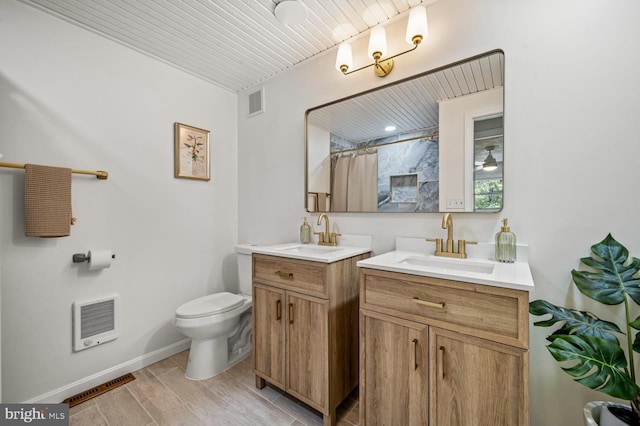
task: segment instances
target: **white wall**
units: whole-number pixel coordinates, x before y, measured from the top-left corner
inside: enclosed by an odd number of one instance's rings
[[[229,287],[235,290],[235,254],[237,219],[237,96],[96,35],[13,0],[0,1],[0,149],[6,162],[46,164],[110,172],[108,180],[99,182],[95,177],[74,175],[72,185],[73,213],[78,220],[69,237],[49,239],[25,238],[23,223],[24,171],[0,168],[0,240],[2,283],[2,394],[4,402],[23,402],[183,340],[170,322],[178,305],[194,297]],[[122,306],[122,334],[116,341],[77,353],[71,353],[71,305],[74,301],[98,297],[113,293],[119,293]],[[175,121],[211,130],[211,180],[207,182],[173,178],[173,125]],[[84,253],[93,248],[110,248],[118,255],[111,268],[100,272],[87,272],[85,265],[71,264],[72,253]]]
[[[334,51],[301,65],[266,83],[267,113],[251,118],[239,116],[239,241],[266,242],[295,241],[304,203],[304,112],[308,108],[499,47],[505,51],[505,207],[500,214],[454,214],[455,234],[465,239],[491,241],[502,217],[508,217],[520,242],[530,244],[530,263],[537,288],[530,298],[546,298],[551,302],[596,308],[581,297],[571,285],[570,272],[589,251],[589,247],[610,233],[640,258],[640,227],[637,220],[640,203],[636,188],[640,179],[640,128],[637,124],[640,58],[636,52],[640,41],[640,29],[636,22],[640,12],[640,3],[634,0],[621,0],[614,3],[597,0],[582,1],[442,0],[429,7],[430,36],[414,53],[397,58],[394,72],[382,81],[366,70],[344,77],[334,70]],[[587,400],[607,398],[572,382],[544,348],[545,329],[531,328],[531,417],[533,426],[581,425],[581,408]],[[442,236],[441,214],[331,214],[331,220],[341,232],[373,234],[376,253],[393,249],[395,236]],[[387,35],[401,40],[403,19]],[[366,50],[366,37],[353,45],[355,51]],[[246,111],[246,93],[239,97],[240,111]],[[400,50],[390,42],[390,51]]]

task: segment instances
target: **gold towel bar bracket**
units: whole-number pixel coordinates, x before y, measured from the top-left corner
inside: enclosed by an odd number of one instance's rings
[[[97,171],[80,170],[72,169],[72,173],[77,174],[94,175],[100,180],[108,180],[108,172],[99,170]],[[0,167],[23,169],[25,168],[25,164],[8,163],[4,162],[0,162]]]

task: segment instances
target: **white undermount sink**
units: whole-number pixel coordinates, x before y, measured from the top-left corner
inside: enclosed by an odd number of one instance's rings
[[[256,253],[290,258],[304,260],[308,260],[329,263],[366,253],[371,252],[372,242],[372,237],[367,235],[344,235],[339,238],[339,244],[336,246],[326,246],[314,244],[307,244],[293,243],[265,246],[255,246],[252,251]]]
[[[434,249],[433,243],[429,243],[422,239],[403,237],[397,237],[396,242],[396,250],[371,257],[357,262],[358,267],[415,275],[501,287],[533,291],[534,285],[527,259],[526,246],[519,246],[519,256],[517,261],[513,263],[505,263],[494,261],[493,256],[495,248],[492,243],[479,243],[473,246],[468,246],[468,258],[456,258],[437,256],[433,254]]]
[[[447,270],[485,274],[490,274],[494,272],[495,263],[473,261],[468,259],[454,259],[420,256],[410,255],[405,258],[398,261],[401,264],[405,264],[420,267],[435,269]]]
[[[305,244],[295,244],[291,246],[283,248],[282,250],[289,253],[295,253],[316,255],[319,254],[325,254],[338,251],[343,249],[341,247],[333,246],[324,246]]]

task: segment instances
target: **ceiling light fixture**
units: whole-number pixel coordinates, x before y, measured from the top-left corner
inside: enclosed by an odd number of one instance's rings
[[[393,68],[394,63],[393,58],[415,50],[422,41],[428,37],[428,28],[426,8],[422,4],[411,9],[408,21],[406,35],[406,39],[409,44],[413,44],[412,48],[384,59],[382,58],[387,50],[385,28],[379,25],[371,29],[368,50],[368,55],[374,59],[374,63],[349,71],[353,67],[353,62],[351,45],[345,41],[339,46],[336,60],[336,69],[347,75],[369,67],[374,66],[374,71],[377,76],[383,77],[389,74]]]
[[[482,167],[483,170],[488,171],[492,171],[496,169],[497,169],[498,165],[496,160],[495,159],[492,155],[492,150],[495,149],[495,146],[489,146],[485,149],[490,152],[484,161]]]
[[[300,0],[284,0],[275,5],[274,14],[280,22],[286,25],[298,25],[303,23],[307,19],[308,13],[306,6]]]

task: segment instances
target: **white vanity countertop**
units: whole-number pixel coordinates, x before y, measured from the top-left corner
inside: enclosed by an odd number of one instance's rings
[[[314,244],[289,243],[276,245],[260,246],[254,246],[251,250],[255,253],[277,256],[295,259],[315,261],[325,263],[330,263],[367,253],[372,252],[372,237],[363,235],[346,235],[338,237],[338,246],[325,246]]]
[[[396,241],[396,250],[356,262],[359,267],[445,279],[529,291],[533,291],[534,285],[526,255],[527,247],[523,245],[517,247],[517,261],[513,263],[502,263],[493,259],[494,243],[481,243],[476,246],[467,246],[468,255],[467,259],[460,259],[437,256],[433,255],[433,243],[429,244],[419,239],[411,238],[415,241]]]

